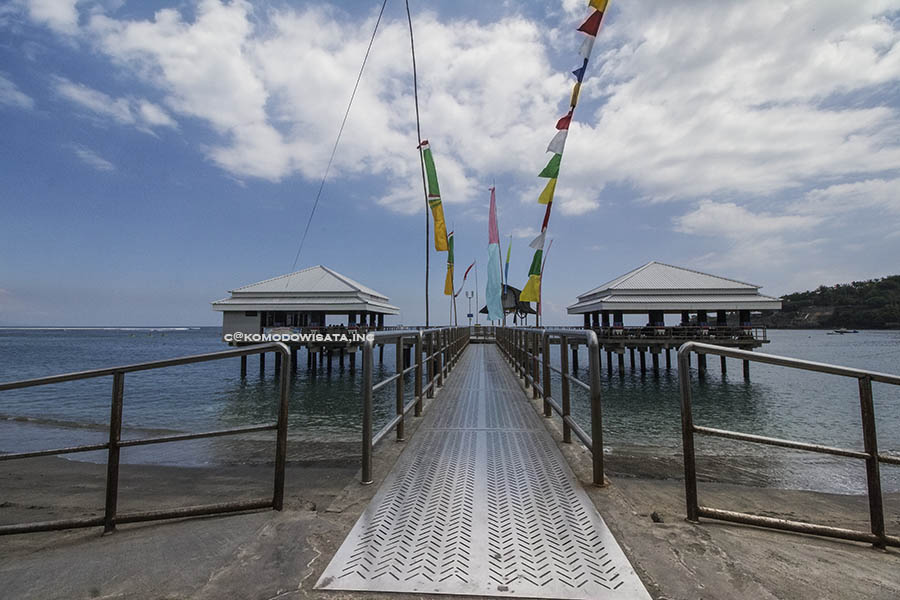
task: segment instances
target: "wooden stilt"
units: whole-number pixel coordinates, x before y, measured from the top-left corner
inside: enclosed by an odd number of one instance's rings
[[[282,360],[282,356],[280,352],[275,352],[274,354],[275,358],[274,363],[274,372],[277,376],[280,372]]]
[[[607,359],[607,366],[608,376],[610,377],[612,376],[613,368],[612,352],[611,351],[607,349],[606,351]]]
[[[726,361],[726,357],[721,355],[720,359],[721,371],[722,375],[725,375],[727,372]]]
[[[356,351],[351,351],[349,354],[349,365],[351,372],[355,371],[356,365]]]
[[[327,371],[331,373],[333,361],[333,351],[334,350],[330,349],[327,352]]]
[[[384,348],[384,344],[380,344],[379,347],[379,363],[383,363]]]
[[[659,352],[652,352],[652,361],[653,371],[655,375],[659,374]]]
[[[299,350],[299,346],[291,346],[291,354],[292,358],[291,363],[291,371],[296,374],[298,366]]]
[[[340,347],[339,352],[339,366],[342,370],[344,367],[344,363],[345,349]]]
[[[635,350],[632,346],[632,348],[629,348],[630,360],[630,365],[632,370],[635,370],[636,366],[635,357]]]
[[[247,356],[241,356],[240,361],[240,378],[246,378],[247,372]]]
[[[706,374],[706,354],[698,354],[698,372],[701,376]]]
[[[645,352],[642,348],[639,352],[640,366],[640,370],[642,375],[646,373],[646,363]]]
[[[577,346],[572,346],[572,368],[573,372],[577,372],[578,368],[578,350]]]
[[[750,361],[748,360],[743,360],[743,375],[745,379],[749,380],[750,376]]]
[[[618,367],[620,376],[624,376],[625,366],[625,359],[624,352],[620,353],[618,353]]]
[[[666,347],[665,352],[665,359],[666,369],[667,371],[671,369],[671,362],[670,349]]]
[[[260,353],[259,357],[260,359],[260,372],[261,376],[264,373],[265,369],[265,353]]]

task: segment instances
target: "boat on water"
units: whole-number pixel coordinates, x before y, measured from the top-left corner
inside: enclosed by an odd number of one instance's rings
[[[858,333],[858,330],[852,330],[844,328],[840,328],[838,329],[832,331],[834,332],[829,332],[829,335],[833,335],[836,334],[841,335],[851,333]]]

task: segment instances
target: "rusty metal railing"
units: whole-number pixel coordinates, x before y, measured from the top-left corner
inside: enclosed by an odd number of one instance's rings
[[[496,332],[497,345],[507,358],[516,374],[523,379],[526,389],[531,386],[533,399],[542,398],[544,417],[551,417],[555,411],[563,420],[563,441],[571,444],[573,432],[591,453],[593,484],[599,486],[605,485],[603,447],[602,414],[600,373],[601,363],[598,339],[594,331],[582,329],[550,329],[497,327]],[[591,413],[590,435],[571,417],[571,383],[589,392]],[[588,355],[589,384],[572,375],[569,368],[568,351],[570,347],[576,348],[581,344],[585,344]],[[550,347],[553,342],[560,345],[560,369],[553,366],[550,359]],[[560,375],[560,403],[552,395],[551,371]]]
[[[64,374],[0,384],[0,392],[112,375],[112,394],[108,441],[104,443],[11,454],[0,454],[0,462],[38,457],[104,450],[108,450],[104,516],[100,517],[66,519],[40,522],[0,525],[0,535],[24,533],[86,527],[103,526],[105,533],[114,531],[117,524],[198,516],[270,508],[281,511],[283,504],[287,435],[288,404],[290,393],[290,351],[286,345],[276,342],[205,354]],[[125,375],[129,373],[258,354],[268,352],[281,352],[287,368],[281,369],[278,418],[276,423],[203,432],[135,439],[121,439],[125,384]],[[120,448],[240,434],[276,430],[275,472],[272,498],[259,499],[191,506],[158,511],[146,511],[122,514],[117,513]]]
[[[373,458],[374,447],[394,429],[397,441],[405,441],[405,417],[411,410],[415,410],[415,416],[420,416],[423,408],[423,397],[433,398],[437,387],[442,386],[445,379],[457,362],[469,341],[469,327],[449,327],[445,328],[394,330],[377,332],[369,336],[363,346],[363,358],[362,476],[361,483],[372,484]],[[391,383],[395,383],[395,416],[379,431],[373,434],[374,407],[374,393]],[[380,344],[394,344],[396,355],[396,369],[394,374],[374,384],[374,346]],[[414,399],[405,405],[404,376],[414,370]],[[415,358],[409,361],[409,366],[404,366],[404,350],[407,344],[414,348]]]
[[[900,465],[900,457],[879,454],[872,391],[872,381],[900,386],[900,377],[871,371],[733,349],[697,342],[688,342],[681,346],[678,352],[687,521],[698,522],[701,517],[796,532],[872,543],[875,547],[900,546],[900,537],[886,534],[880,472],[880,463]],[[858,379],[859,396],[863,435],[863,451],[788,440],[694,425],[692,413],[692,392],[690,376],[689,357],[691,352],[715,355]],[[870,532],[847,529],[700,506],[698,498],[694,438],[696,434],[864,460],[866,468],[870,526]]]

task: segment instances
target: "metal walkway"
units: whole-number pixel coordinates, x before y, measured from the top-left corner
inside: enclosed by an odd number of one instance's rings
[[[319,589],[573,599],[646,599],[650,597],[587,495],[581,488],[540,418],[527,400],[511,370],[494,345],[470,345],[417,432],[317,583]]]

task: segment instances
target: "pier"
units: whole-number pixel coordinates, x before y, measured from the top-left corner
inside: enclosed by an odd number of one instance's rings
[[[900,496],[880,492],[878,464],[900,464],[900,458],[877,452],[871,382],[900,386],[900,377],[782,358],[714,345],[684,344],[678,358],[683,408],[685,481],[635,479],[620,465],[611,473],[603,442],[601,341],[594,329],[460,328],[380,330],[362,344],[362,464],[332,470],[343,484],[330,483],[325,470],[287,464],[284,443],[291,351],[279,343],[231,349],[223,352],[0,384],[0,392],[86,378],[111,377],[113,402],[108,443],[0,456],[0,464],[93,450],[109,452],[108,465],[40,463],[55,475],[28,485],[28,470],[8,479],[15,507],[43,488],[95,489],[82,474],[106,472],[105,509],[97,514],[0,525],[6,551],[0,561],[0,574],[15,597],[53,598],[121,595],[217,598],[367,597],[368,592],[507,597],[641,599],[652,598],[819,597],[815,582],[839,572],[832,597],[870,600],[899,591],[896,521],[885,509]],[[866,450],[842,449],[692,425],[690,418],[691,352],[859,378]],[[121,435],[121,415],[128,398],[127,377],[134,372],[200,362],[228,360],[259,353],[282,354],[278,421],[256,427],[135,439]],[[693,435],[721,437],[855,458],[864,461],[870,487],[868,497],[845,497],[792,491],[706,483],[698,496],[697,475],[711,466],[693,451]],[[275,431],[274,478],[251,475],[252,483],[273,486],[269,497],[247,499],[246,482],[222,469],[169,475],[178,485],[146,497],[160,504],[136,512],[133,502],[145,495],[132,483],[119,484],[119,451],[132,446],[238,434],[253,431]],[[375,357],[385,345],[397,349],[394,372],[375,381]],[[576,388],[589,395],[589,420],[579,422],[570,412]],[[203,486],[215,490],[217,504],[181,504]],[[376,432],[373,416],[376,402],[388,400],[392,415]],[[164,467],[143,469],[140,486],[166,474]],[[550,361],[554,346],[581,354],[582,366],[576,366],[566,350]],[[792,514],[792,521],[768,516],[774,505]],[[192,566],[179,578],[171,577],[174,564]],[[127,511],[117,510],[120,486],[126,493]],[[786,536],[783,529],[824,537]],[[326,498],[320,508],[303,498]],[[731,521],[730,525],[709,527],[710,520]],[[38,576],[53,567],[53,582]],[[233,512],[216,519],[184,519]],[[85,533],[51,533],[76,527]],[[89,533],[94,527],[110,534],[103,537]],[[889,549],[873,555],[870,546]],[[811,524],[841,522],[843,527]],[[8,514],[45,514],[43,510]]]

